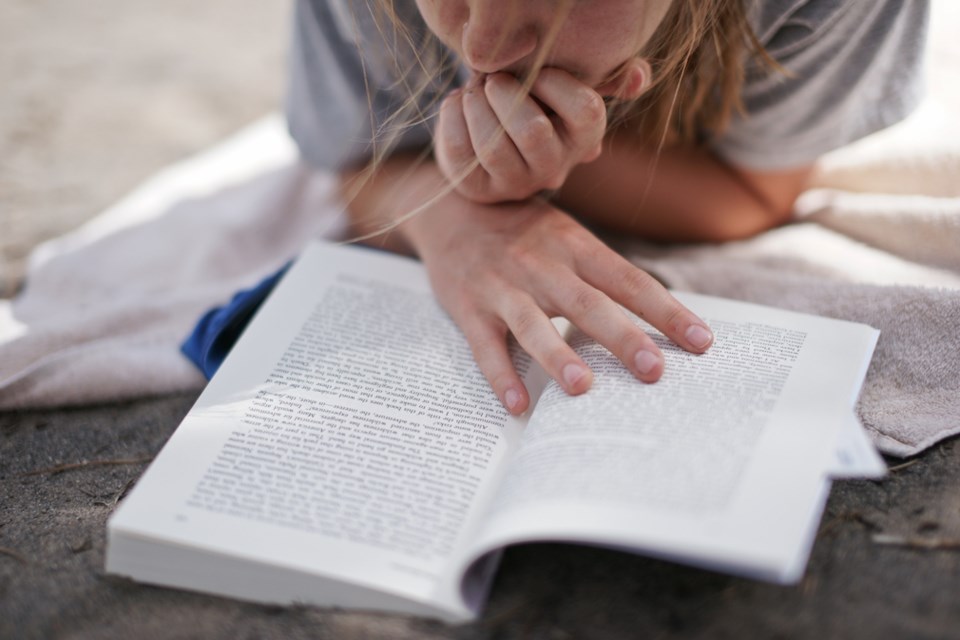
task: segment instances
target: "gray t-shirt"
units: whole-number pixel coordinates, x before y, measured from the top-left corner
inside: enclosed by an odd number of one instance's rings
[[[734,165],[759,170],[780,170],[812,164],[821,155],[901,120],[918,103],[921,94],[923,45],[929,8],[927,0],[750,0],[750,21],[762,45],[789,73],[766,70],[748,72],[742,95],[747,114],[736,118],[728,129],[711,144],[716,152]],[[371,156],[378,141],[395,137],[398,149],[423,148],[431,142],[432,117],[443,94],[467,76],[448,51],[420,46],[425,27],[412,0],[394,3],[410,38],[398,37],[394,29],[377,24],[368,5],[377,0],[296,0],[287,112],[290,130],[304,157],[319,168],[336,169],[360,162]],[[418,104],[409,105],[409,82],[422,74],[405,72],[421,59],[445,59],[444,71],[430,78]]]

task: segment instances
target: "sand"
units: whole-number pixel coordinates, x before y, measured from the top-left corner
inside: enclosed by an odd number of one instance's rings
[[[245,3],[241,11],[232,1],[86,0],[82,2],[7,0],[0,4],[0,178],[0,296],[9,296],[20,278],[26,253],[40,241],[64,233],[101,211],[159,168],[204,148],[281,104],[289,8],[287,2]]]

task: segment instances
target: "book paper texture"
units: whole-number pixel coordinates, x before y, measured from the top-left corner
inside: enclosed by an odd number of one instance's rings
[[[801,576],[829,487],[828,476],[876,467],[851,412],[878,333],[869,327],[686,293],[676,295],[713,327],[717,340],[706,355],[687,354],[646,325],[666,356],[665,374],[657,384],[639,383],[610,353],[572,327],[567,339],[596,373],[594,387],[584,396],[568,397],[519,349],[513,355],[536,404],[527,417],[513,418],[503,409],[474,362],[466,340],[433,298],[423,267],[415,261],[363,248],[315,244],[298,260],[262,308],[172,438],[109,522],[107,570],[145,581],[263,602],[294,602],[404,612],[456,620],[472,619],[482,606],[500,550],[509,544],[555,540],[609,546],[779,582],[793,582]]]

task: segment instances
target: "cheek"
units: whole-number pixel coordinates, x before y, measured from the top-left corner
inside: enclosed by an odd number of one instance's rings
[[[469,15],[469,10],[465,0],[417,0],[416,3],[421,15],[430,31],[435,35],[446,45],[458,51],[462,28]]]
[[[606,77],[618,67],[638,53],[642,43],[639,34],[638,20],[618,18],[614,13],[598,12],[589,13],[584,11],[571,16],[568,22],[569,27],[561,31],[557,49],[561,57],[577,60],[583,67],[589,77],[595,81]]]
[[[636,54],[636,50],[629,44],[621,44],[609,39],[599,38],[583,38],[588,32],[582,32],[570,37],[558,41],[552,63],[573,72],[583,81],[594,86],[608,79],[610,75]]]

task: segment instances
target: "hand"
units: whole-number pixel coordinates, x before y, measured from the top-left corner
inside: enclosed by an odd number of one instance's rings
[[[561,188],[573,166],[596,159],[601,154],[601,145],[606,128],[606,108],[601,94],[581,82],[565,71],[555,68],[544,68],[527,93],[518,79],[507,73],[496,73],[475,79],[464,88],[449,95],[441,106],[435,138],[435,151],[440,169],[461,195],[476,202],[491,203],[523,200],[546,189]]]
[[[641,381],[654,382],[663,374],[663,356],[652,339],[623,313],[618,303],[640,316],[686,350],[699,353],[710,347],[713,337],[706,324],[678,302],[656,280],[614,252],[568,215],[539,198],[518,204],[486,205],[468,201],[452,192],[410,221],[407,233],[427,267],[437,298],[466,336],[479,367],[506,408],[515,416],[527,410],[530,398],[512,363],[507,348],[508,332],[570,394],[584,393],[591,386],[592,374],[584,362],[560,337],[549,318],[562,315],[609,350]]]

